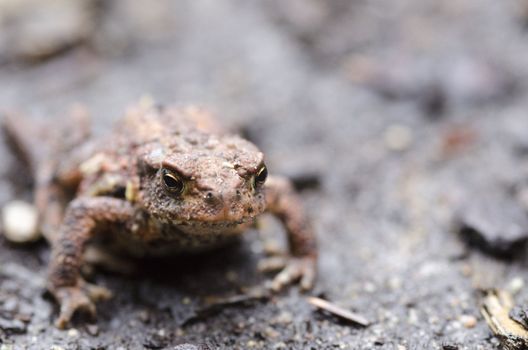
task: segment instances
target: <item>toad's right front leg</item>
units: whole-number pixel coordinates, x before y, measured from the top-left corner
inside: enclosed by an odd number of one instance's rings
[[[58,239],[52,242],[53,249],[49,272],[48,289],[54,296],[60,305],[60,314],[55,326],[62,328],[66,328],[76,310],[88,311],[94,317],[96,312],[94,302],[107,298],[111,295],[106,289],[86,283],[82,278],[80,272],[86,243],[97,233],[116,225],[125,226],[134,216],[134,208],[130,202],[124,200],[108,197],[80,197],[71,202],[67,208]]]

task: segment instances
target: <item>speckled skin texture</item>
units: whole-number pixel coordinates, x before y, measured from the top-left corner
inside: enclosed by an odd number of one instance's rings
[[[299,279],[302,288],[307,289],[313,285],[316,266],[316,246],[312,229],[302,209],[301,204],[288,180],[275,177],[268,177],[262,153],[251,143],[237,136],[224,134],[207,112],[193,107],[179,109],[159,107],[149,103],[141,103],[130,109],[112,132],[103,139],[91,139],[87,130],[79,130],[65,143],[50,146],[50,150],[42,154],[27,148],[27,129],[23,134],[19,123],[13,123],[13,119],[6,118],[5,129],[18,149],[23,152],[35,173],[36,185],[35,203],[39,211],[42,231],[53,247],[49,271],[48,288],[61,306],[56,325],[61,328],[67,327],[74,313],[79,309],[95,315],[95,302],[111,296],[107,290],[87,283],[82,279],[83,253],[90,242],[97,240],[110,248],[123,250],[137,257],[149,255],[169,255],[181,252],[198,252],[216,247],[238,236],[253,223],[256,217],[265,212],[275,214],[285,226],[291,251],[290,259],[271,258],[262,264],[264,269],[283,268],[270,285],[271,289],[278,290]],[[87,120],[82,112],[77,111],[76,120]],[[89,123],[76,123],[81,126]]]

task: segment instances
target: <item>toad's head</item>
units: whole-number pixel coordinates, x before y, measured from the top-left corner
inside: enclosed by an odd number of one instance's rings
[[[138,164],[140,168],[140,203],[156,220],[166,224],[173,224],[187,233],[204,232],[218,232],[250,221],[265,210],[264,186],[267,176],[267,169],[263,161],[263,155],[255,145],[237,136],[218,136],[194,130],[190,135],[185,135],[154,141],[142,147]]]

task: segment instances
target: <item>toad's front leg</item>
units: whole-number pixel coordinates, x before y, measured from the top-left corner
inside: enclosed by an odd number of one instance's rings
[[[55,325],[60,328],[66,328],[76,310],[86,311],[95,316],[95,307],[94,302],[109,297],[109,292],[102,288],[88,284],[82,278],[80,272],[86,243],[97,233],[117,225],[124,225],[134,217],[134,209],[131,203],[123,200],[107,197],[81,197],[71,202],[67,208],[58,239],[52,242],[53,249],[49,272],[48,288],[60,304],[60,315]]]
[[[264,263],[263,269],[272,269],[276,267],[284,267],[282,271],[276,276],[272,283],[272,289],[277,290],[281,289],[286,285],[300,279],[301,288],[306,290],[312,288],[315,280],[317,260],[317,252],[316,241],[312,226],[305,214],[300,200],[289,180],[277,177],[269,178],[266,184],[266,193],[267,211],[277,216],[283,224],[287,232],[291,256],[287,259],[280,259],[272,258]]]

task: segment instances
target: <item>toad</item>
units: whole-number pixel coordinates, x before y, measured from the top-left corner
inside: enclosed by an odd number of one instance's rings
[[[270,258],[263,266],[282,269],[271,282],[270,289],[277,291],[298,280],[302,289],[311,289],[315,279],[317,254],[313,229],[302,208],[300,199],[287,179],[268,175],[263,154],[254,144],[238,136],[224,132],[207,111],[194,107],[183,108],[155,106],[151,103],[141,103],[129,109],[111,132],[102,138],[91,138],[86,115],[81,109],[72,114],[73,127],[37,127],[20,117],[6,116],[2,125],[10,143],[27,162],[34,177],[35,189],[34,201],[38,214],[39,229],[52,246],[47,287],[61,307],[56,324],[60,329],[68,326],[75,312],[84,311],[95,317],[96,301],[110,297],[109,290],[84,281],[81,270],[86,263],[84,253],[88,245],[99,240],[99,247],[117,249],[135,256],[168,256],[183,252],[202,252],[222,245],[238,237],[251,226],[259,215],[267,212],[276,216],[283,223],[288,238],[290,254],[287,259]]]

